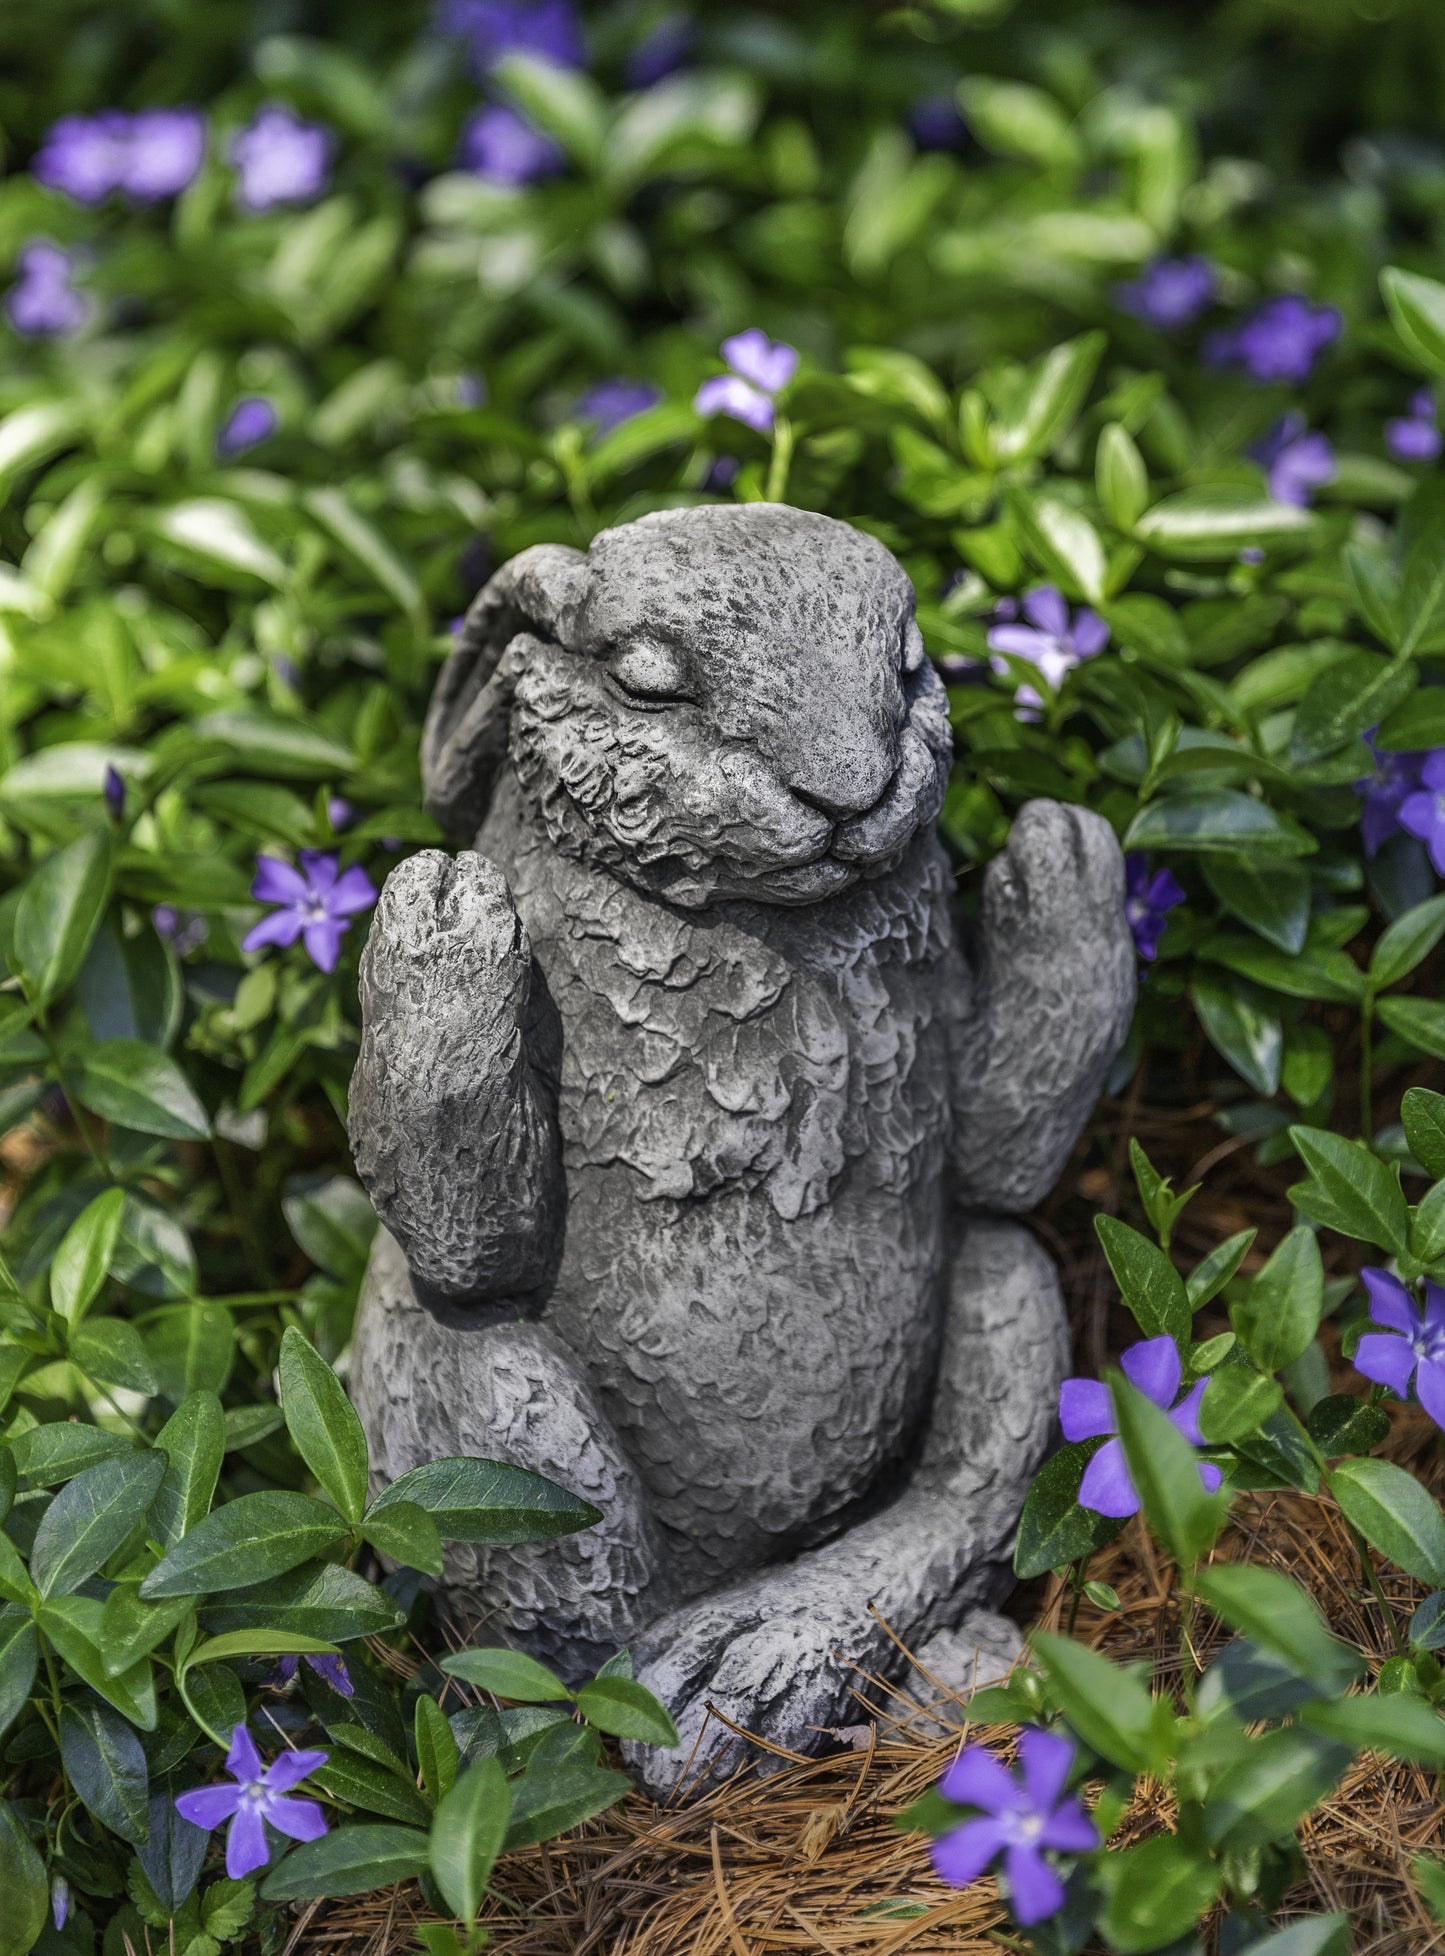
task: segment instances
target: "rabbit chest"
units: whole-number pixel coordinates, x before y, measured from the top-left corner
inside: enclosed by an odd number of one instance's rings
[[[794,908],[728,902],[695,912],[667,906],[558,852],[504,789],[476,844],[503,869],[532,942],[539,994],[533,1010],[551,1017],[568,1199],[565,1244],[544,1315],[580,1358],[649,1486],[679,1553],[706,1555],[698,1582],[827,1534],[907,1454],[934,1377],[950,1243],[945,1173],[951,1127],[949,1027],[965,1003],[966,972],[953,946],[948,865],[934,836],[921,835],[897,869],[832,900]]]

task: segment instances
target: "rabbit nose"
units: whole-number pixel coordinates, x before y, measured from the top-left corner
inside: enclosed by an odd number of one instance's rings
[[[787,785],[795,798],[836,821],[851,819],[874,807],[886,791],[895,771],[892,757],[880,755],[869,764],[857,756],[826,769],[811,770],[806,781],[790,780]]]

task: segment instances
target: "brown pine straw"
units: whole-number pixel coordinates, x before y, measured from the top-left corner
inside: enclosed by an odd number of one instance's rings
[[[504,1956],[817,1956],[983,1956],[1020,1948],[989,1877],[962,1891],[947,1890],[931,1872],[925,1840],[894,1829],[892,1818],[937,1779],[965,1736],[1010,1751],[1012,1732],[940,1721],[966,1717],[961,1703],[943,1706],[916,1671],[909,1692],[857,1673],[849,1745],[801,1763],[758,1747],[755,1765],[690,1805],[659,1809],[638,1793],[564,1839],[504,1856],[483,1916]],[[1293,1220],[1284,1192],[1299,1167],[1256,1168],[1251,1145],[1223,1138],[1208,1097],[1167,1108],[1146,1106],[1137,1085],[1125,1103],[1107,1103],[1063,1188],[1033,1225],[1058,1259],[1073,1317],[1077,1368],[1094,1372],[1138,1332],[1123,1315],[1091,1225],[1101,1210],[1141,1223],[1127,1164],[1127,1136],[1135,1133],[1179,1189],[1207,1173],[1209,1183],[1178,1225],[1174,1249],[1184,1268],[1238,1228],[1261,1227],[1245,1271],[1256,1270]],[[1344,1908],[1352,1915],[1354,1956],[1445,1956],[1445,1935],[1414,1890],[1408,1866],[1421,1850],[1445,1856],[1445,1821],[1433,1772],[1364,1756],[1301,1830],[1307,1873],[1288,1893],[1279,1920]],[[1215,1559],[1248,1559],[1284,1571],[1308,1586],[1335,1632],[1377,1668],[1394,1650],[1393,1633],[1362,1580],[1352,1542],[1330,1500],[1290,1492],[1242,1496]],[[1089,1569],[1119,1593],[1117,1612],[1082,1602],[1075,1634],[1120,1661],[1148,1661],[1158,1688],[1181,1699],[1180,1605],[1172,1567],[1136,1522]],[[427,1912],[418,1888],[413,1885],[320,1906],[291,1941],[292,1956],[400,1956]],[[1441,1438],[1422,1414],[1398,1409],[1387,1453],[1445,1494]],[[1054,1577],[1020,1591],[1008,1607],[1024,1622],[1062,1629],[1069,1594]],[[1145,1780],[1115,1841],[1122,1845],[1173,1825],[1165,1789]],[[1393,1619],[1403,1628],[1425,1588],[1388,1568],[1380,1574]],[[1201,1609],[1192,1639],[1199,1663],[1207,1664],[1226,1636]],[[1332,1277],[1366,1259],[1326,1231],[1321,1241]],[[1199,1338],[1227,1328],[1225,1317],[1205,1311],[1196,1322]],[[1440,1085],[1436,1068],[1419,1082]]]

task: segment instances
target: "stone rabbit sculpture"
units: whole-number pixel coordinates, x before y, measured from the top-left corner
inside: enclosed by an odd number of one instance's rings
[[[882,544],[838,521],[780,505],[669,510],[599,534],[588,552],[540,544],[507,563],[473,604],[432,700],[422,752],[428,808],[472,849],[415,854],[387,879],[362,963],[363,1040],[350,1100],[356,1162],[382,1221],[358,1324],[352,1385],[383,1480],[441,1454],[483,1454],[541,1471],[596,1503],[601,1524],[546,1547],[452,1549],[444,1579],[455,1603],[488,1616],[483,1635],[526,1648],[575,1678],[626,1642],[683,1735],[677,1754],[637,1747],[631,1763],[655,1793],[738,1762],[746,1747],[707,1707],[796,1751],[849,1721],[853,1662],[894,1676],[906,1667],[883,1623],[935,1673],[958,1680],[1012,1632],[985,1608],[1002,1593],[1022,1494],[1049,1438],[1068,1343],[1054,1268],[1018,1222],[1054,1182],[1127,1029],[1136,983],[1117,842],[1101,818],[1042,800],[1027,805],[984,881],[980,932],[966,957],[953,914],[953,875],[934,831],[952,751],[944,690],[923,652],[908,576]]]

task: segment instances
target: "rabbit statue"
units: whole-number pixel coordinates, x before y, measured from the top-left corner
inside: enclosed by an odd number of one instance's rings
[[[633,1747],[632,1768],[656,1795],[735,1766],[746,1746],[724,1719],[799,1752],[848,1721],[855,1666],[900,1675],[898,1639],[946,1683],[1018,1646],[997,1615],[1022,1497],[1050,1437],[1068,1341],[1055,1269],[1019,1221],[1057,1178],[1126,1031],[1137,986],[1118,845],[1103,819],[1047,800],[1027,803],[984,879],[976,941],[964,948],[949,865],[934,829],[952,754],[945,692],[923,650],[909,577],[878,540],[823,515],[762,503],[672,509],[599,533],[587,551],[538,544],[509,561],[474,601],[430,704],[422,755],[428,808],[471,848],[413,855],[387,879],[362,962],[363,1035],[349,1113],[357,1166],[382,1221],[357,1322],[352,1384],[382,1481],[442,1454],[484,1455],[542,1472],[596,1504],[601,1523],[560,1543],[451,1548],[443,1580],[451,1605],[575,1679],[624,1643],[683,1736],[677,1753]]]

